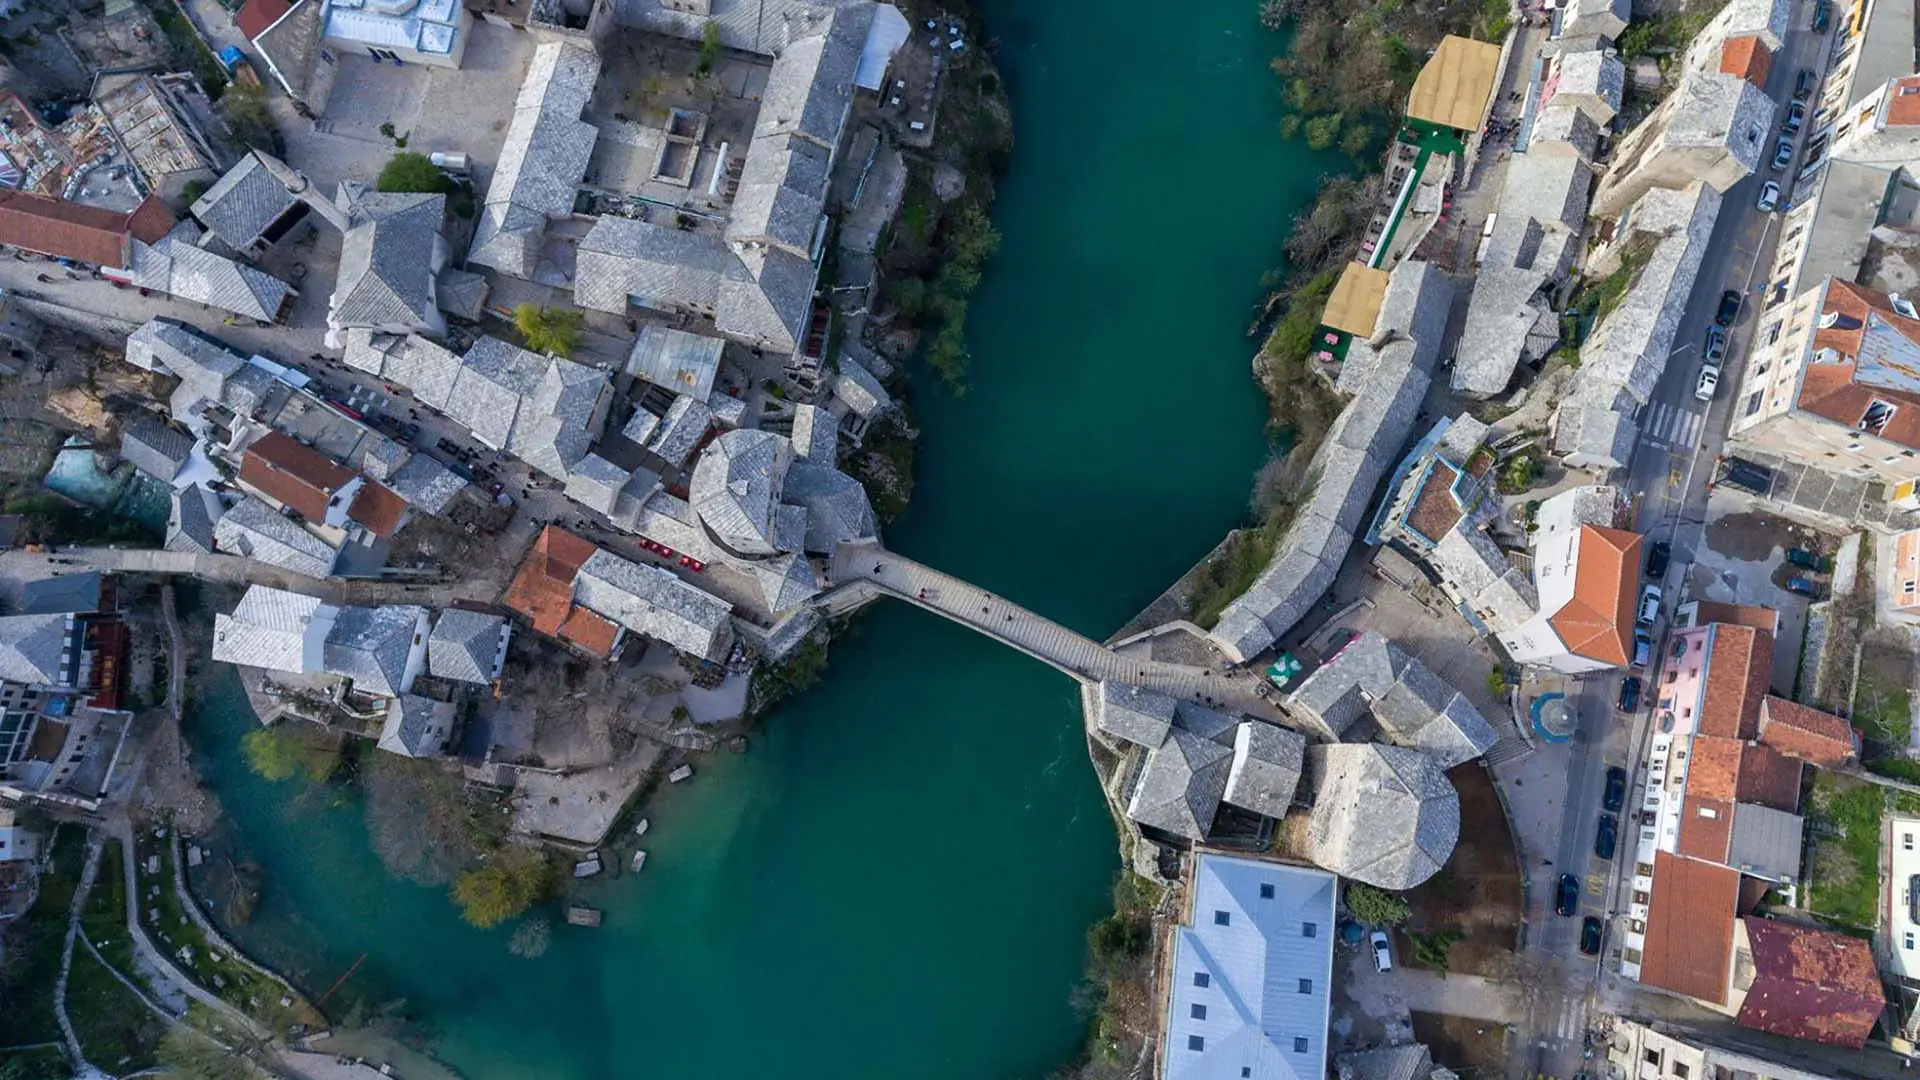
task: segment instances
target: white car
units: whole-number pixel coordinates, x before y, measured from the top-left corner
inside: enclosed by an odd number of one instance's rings
[[[1772,213],[1777,209],[1781,192],[1781,188],[1778,182],[1769,180],[1761,188],[1756,207],[1763,213]]]
[[[1377,970],[1382,973],[1390,972],[1393,966],[1389,941],[1387,934],[1383,931],[1375,929],[1370,933],[1369,939],[1375,965]]]
[[[1695,396],[1697,400],[1704,402],[1711,402],[1715,397],[1720,376],[1720,369],[1714,365],[1704,365],[1701,370],[1696,386]]]
[[[1658,617],[1663,594],[1660,585],[1650,583],[1644,586],[1640,598],[1636,621],[1642,625],[1652,625]]]

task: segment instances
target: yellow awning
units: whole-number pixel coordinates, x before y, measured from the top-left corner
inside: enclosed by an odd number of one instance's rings
[[[1387,271],[1368,267],[1358,262],[1349,262],[1333,289],[1326,305],[1322,320],[1322,324],[1364,339],[1373,335],[1390,276]]]
[[[1453,35],[1447,35],[1422,68],[1410,92],[1406,113],[1407,117],[1462,131],[1476,130],[1483,119],[1499,73],[1500,46]]]

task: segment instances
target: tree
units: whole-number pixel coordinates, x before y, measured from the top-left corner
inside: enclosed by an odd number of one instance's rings
[[[702,79],[710,74],[719,57],[721,46],[718,23],[710,20],[704,26],[699,50],[697,74]]]
[[[1405,921],[1411,915],[1408,906],[1399,896],[1360,882],[1349,882],[1345,894],[1346,906],[1355,919],[1370,926],[1381,927],[1393,926]]]
[[[329,733],[321,729],[295,731],[292,723],[256,729],[242,737],[242,749],[250,767],[256,774],[270,781],[281,782],[303,773],[310,783],[327,781],[340,761],[339,742]]]
[[[394,155],[381,170],[376,182],[376,189],[381,192],[438,194],[446,192],[450,186],[447,180],[425,155],[415,152],[402,152]]]
[[[549,866],[538,851],[523,846],[510,846],[500,850],[481,866],[460,875],[454,882],[451,892],[453,899],[461,906],[463,919],[480,928],[489,928],[526,911],[544,892],[549,882]]]
[[[515,308],[514,324],[526,348],[536,352],[547,353],[567,359],[581,336],[583,318],[579,310],[566,308],[555,309],[538,307],[530,303],[522,303]]]
[[[545,917],[526,920],[515,930],[509,941],[508,950],[514,956],[531,959],[544,955],[549,948],[551,932],[551,924]]]
[[[168,1030],[157,1049],[157,1055],[162,1067],[162,1076],[169,1080],[251,1080],[256,1074],[241,1056],[236,1055],[190,1026],[178,1023]]]
[[[1263,0],[1259,8],[1259,19],[1263,28],[1272,31],[1277,31],[1285,27],[1289,17],[1288,5],[1282,0]]]
[[[1311,118],[1304,123],[1304,130],[1308,147],[1317,151],[1327,150],[1333,147],[1339,136],[1344,115],[1337,112]]]
[[[1433,931],[1410,931],[1406,934],[1413,947],[1413,962],[1444,975],[1448,973],[1450,966],[1450,948],[1463,938],[1459,930],[1450,928]]]
[[[274,125],[264,89],[257,85],[246,83],[234,83],[220,99],[220,106],[230,129],[238,140],[254,149],[271,150]]]
[[[1357,160],[1364,158],[1372,147],[1375,136],[1375,129],[1369,124],[1360,124],[1348,128],[1341,140],[1341,150],[1348,156]]]

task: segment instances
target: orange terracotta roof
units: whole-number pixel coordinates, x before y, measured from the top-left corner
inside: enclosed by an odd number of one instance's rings
[[[1584,524],[1579,532],[1573,596],[1548,621],[1572,654],[1623,667],[1628,664],[1642,538],[1638,533]]]
[[[1695,606],[1695,625],[1702,626],[1713,623],[1724,623],[1746,626],[1765,631],[1771,634],[1778,632],[1779,616],[1777,610],[1763,606],[1726,603],[1708,600],[1699,600]]]
[[[557,636],[598,657],[604,658],[610,655],[619,633],[619,627],[596,613],[582,607],[574,606],[556,631]]]
[[[1901,445],[1920,448],[1920,393],[1857,381],[1858,363],[1870,321],[1876,321],[1913,343],[1920,346],[1920,321],[1895,312],[1886,293],[1838,279],[1830,279],[1822,301],[1822,316],[1839,316],[1837,324],[1816,330],[1812,342],[1815,350],[1831,349],[1843,359],[1838,362],[1812,363],[1805,368],[1797,401],[1800,410],[1858,429],[1870,405],[1877,400],[1895,407],[1877,435]]]
[[[383,538],[392,535],[409,508],[407,502],[392,490],[377,482],[369,480],[362,485],[348,511],[348,516],[375,535]]]
[[[1857,756],[1858,750],[1855,734],[1846,719],[1789,700],[1769,695],[1762,701],[1759,725],[1759,740],[1782,753],[1825,767],[1843,764]]]
[[[1703,735],[1694,737],[1691,744],[1685,792],[1687,797],[1719,802],[1735,801],[1741,765],[1742,744],[1736,739]]]
[[[1910,75],[1894,80],[1886,98],[1887,115],[1886,122],[1888,127],[1920,125],[1920,75]]]
[[[1690,795],[1683,801],[1676,852],[1690,857],[1720,864],[1726,863],[1730,850],[1734,805],[1731,800],[1719,801],[1697,798]]]
[[[125,227],[133,237],[147,244],[154,244],[167,235],[177,224],[176,219],[163,201],[156,195],[149,195],[128,214]]]
[[[251,42],[291,9],[291,4],[286,0],[247,0],[234,16],[235,27]]]
[[[1773,639],[1771,634],[1748,627],[1719,624],[1712,627],[1697,731],[1701,734],[1751,740],[1757,733],[1759,706],[1768,691],[1771,675]]]
[[[1725,1003],[1731,967],[1735,910],[1739,897],[1740,872],[1727,867],[1658,851],[1656,856],[1640,982],[1718,1004]]]
[[[1760,918],[1742,919],[1752,957],[1754,980],[1735,1020],[1741,1026],[1788,1037],[1860,1049],[1885,1010],[1885,999],[1869,943],[1849,936]]]
[[[1744,746],[1740,759],[1736,795],[1738,802],[1764,806],[1788,813],[1798,813],[1803,769],[1801,762],[1760,743],[1749,743]]]
[[[334,495],[355,477],[353,472],[278,431],[273,431],[250,444],[243,455],[239,478],[264,494],[315,522],[324,521]]]
[[[1772,54],[1755,34],[1744,34],[1726,39],[1723,45],[1720,70],[1724,73],[1736,76],[1763,90],[1771,67]]]
[[[0,188],[0,242],[45,255],[110,268],[123,268],[129,260],[130,221],[138,221],[143,233],[150,233],[161,220],[167,224],[152,239],[160,239],[174,222],[163,203],[150,197],[130,214],[100,209],[62,199]]]
[[[503,601],[508,608],[527,617],[537,632],[566,640],[599,657],[608,656],[618,635],[618,627],[596,614],[572,603],[572,585],[581,565],[599,549],[591,542],[550,524],[543,530],[527,554],[508,589]]]
[[[1406,521],[1419,535],[1435,544],[1449,533],[1464,515],[1453,493],[1453,485],[1458,482],[1461,474],[1451,463],[1436,459],[1424,480],[1421,488],[1406,515]]]

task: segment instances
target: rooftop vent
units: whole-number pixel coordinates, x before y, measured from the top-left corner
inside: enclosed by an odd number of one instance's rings
[[[1892,309],[1901,316],[1911,319],[1920,318],[1920,311],[1916,311],[1915,305],[1898,293],[1889,294],[1889,302]]]
[[[1822,314],[1818,322],[1819,329],[1827,329],[1850,330],[1859,329],[1862,325],[1862,321],[1856,317],[1837,311],[1829,311]]]

